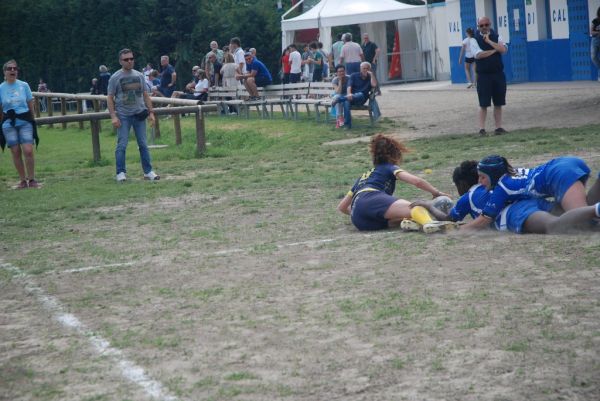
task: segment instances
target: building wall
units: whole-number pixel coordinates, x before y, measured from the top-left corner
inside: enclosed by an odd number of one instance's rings
[[[434,41],[433,46],[434,52],[433,67],[435,71],[435,80],[450,80],[450,74],[451,60],[450,58],[448,36],[446,27],[447,19],[446,7],[445,3],[434,3],[429,6],[430,24],[433,40]]]
[[[492,26],[508,45],[509,51],[503,58],[508,82],[582,80],[596,80],[597,72],[590,59],[590,49],[589,26],[600,4],[600,0],[446,0],[447,29],[450,61],[451,80],[455,83],[466,82],[463,65],[458,65],[458,58],[467,27],[476,28],[477,17],[488,16],[492,21]]]

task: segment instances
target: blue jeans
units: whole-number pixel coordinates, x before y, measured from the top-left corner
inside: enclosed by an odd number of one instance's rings
[[[592,61],[597,68],[600,69],[600,38],[593,37],[591,43],[591,57]]]
[[[33,131],[33,127],[31,123],[26,122],[22,125],[18,125],[14,127],[10,126],[2,128],[6,142],[7,146],[10,148],[17,145],[24,144],[34,144]]]
[[[146,120],[139,120],[133,115],[129,116],[117,115],[121,123],[121,127],[117,129],[117,144],[115,152],[116,164],[116,171],[118,175],[120,172],[126,173],[126,150],[129,138],[129,132],[131,127],[133,127],[137,142],[144,174],[146,174],[152,171],[151,160],[146,140]]]
[[[346,96],[340,96],[339,99],[340,102],[343,102],[344,114],[344,124],[346,128],[351,128],[351,105],[361,105],[365,104],[368,99],[361,91],[357,93],[352,95],[352,99],[353,100],[349,101]]]

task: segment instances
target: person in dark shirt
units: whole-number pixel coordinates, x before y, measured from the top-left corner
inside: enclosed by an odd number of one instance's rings
[[[247,72],[237,77],[244,80],[244,84],[250,95],[250,100],[260,100],[257,87],[263,87],[272,84],[272,76],[264,64],[256,58],[250,52],[246,52],[244,56],[246,63],[246,68]]]
[[[337,209],[341,213],[350,215],[352,223],[360,230],[378,230],[398,226],[403,219],[411,218],[410,202],[406,200],[395,197],[394,193],[397,180],[414,186],[430,194],[435,197],[448,195],[440,191],[426,180],[409,173],[398,166],[401,162],[404,154],[408,151],[404,145],[395,139],[379,133],[371,139],[370,148],[373,164],[373,168],[357,179],[351,189],[339,203]]]
[[[332,107],[339,103],[343,104],[344,112],[344,128],[350,129],[352,124],[351,115],[351,105],[364,105],[369,99],[370,93],[372,89],[377,87],[377,80],[371,69],[370,63],[366,62],[362,62],[360,65],[360,72],[350,75],[347,86],[347,91],[345,96],[341,96],[333,100]],[[380,114],[378,107],[375,107],[373,111],[376,119],[379,118]]]
[[[380,50],[376,43],[370,41],[369,34],[364,32],[363,37],[363,41],[362,48],[365,61],[369,62],[371,65],[371,71],[377,76],[377,69],[378,61]],[[374,89],[377,94],[381,93],[378,87]]]
[[[479,136],[486,136],[485,124],[488,106],[490,107],[493,99],[494,108],[495,134],[499,135],[506,132],[502,126],[502,108],[506,103],[506,80],[503,68],[503,64],[501,55],[508,51],[506,44],[502,40],[502,38],[491,29],[491,20],[487,17],[481,17],[478,22],[478,30],[474,37],[477,43],[473,43],[472,51],[476,61],[477,85],[477,90],[479,101]]]
[[[169,56],[163,55],[161,58],[161,74],[159,91],[166,97],[170,97],[177,86],[175,86],[177,75],[174,68],[170,63]]]

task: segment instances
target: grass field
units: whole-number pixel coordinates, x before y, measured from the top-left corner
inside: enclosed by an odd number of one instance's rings
[[[600,241],[598,232],[557,236],[513,235],[486,232],[475,235],[430,235],[392,231],[360,233],[334,208],[357,176],[371,166],[366,142],[336,143],[376,131],[342,131],[307,121],[224,119],[213,117],[207,120],[207,153],[196,159],[192,118],[182,119],[184,145],[176,146],[168,120],[161,120],[163,149],[152,149],[153,165],[164,178],[158,183],[144,182],[134,139],[128,150],[128,183],[114,183],[114,136],[106,123],[101,135],[103,162],[93,165],[90,130],[41,128],[36,159],[42,190],[11,190],[18,180],[8,151],[0,155],[0,304],[0,400],[290,400],[595,400],[600,398]],[[507,156],[514,166],[533,166],[560,154],[575,154],[587,161],[595,176],[600,168],[600,125],[570,129],[516,131],[504,136],[483,138],[460,135],[410,141],[404,167],[456,196],[450,173],[460,161],[497,153]],[[400,184],[395,195],[412,200],[428,194]],[[376,132],[394,132],[394,122],[385,120]]]

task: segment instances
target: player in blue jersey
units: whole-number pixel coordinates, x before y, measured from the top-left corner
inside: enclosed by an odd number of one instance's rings
[[[464,228],[476,228],[485,226],[499,215],[501,210],[510,203],[524,199],[554,197],[557,203],[566,211],[576,208],[587,206],[585,183],[589,175],[590,169],[582,160],[574,157],[561,157],[534,168],[520,171],[515,170],[504,157],[493,155],[481,160],[478,165],[479,182],[493,192],[482,211],[482,215]]]
[[[374,168],[367,172],[357,179],[352,188],[340,202],[337,209],[343,213],[351,216],[352,223],[360,230],[378,230],[398,226],[403,219],[411,217],[410,202],[393,196],[397,179],[403,181],[432,194],[433,197],[448,195],[440,191],[428,182],[401,169],[398,165],[402,160],[403,153],[407,153],[407,148],[397,140],[384,135],[378,134],[371,139],[370,147]]]
[[[559,216],[551,214],[551,212],[563,212],[555,203],[542,198],[531,198],[519,200],[504,207],[494,220],[489,220],[486,225],[490,225],[500,231],[509,231],[517,233],[556,233],[580,226],[597,217],[600,212],[600,202],[593,206],[586,206],[574,209]],[[433,207],[431,202],[414,202],[411,206],[421,205],[425,207],[439,220],[445,220],[460,221],[468,215],[475,219],[482,215],[484,209],[492,196],[492,192],[487,189],[484,185],[480,184],[478,162],[474,161],[465,161],[453,171],[453,180],[461,196],[452,210],[447,214]]]

